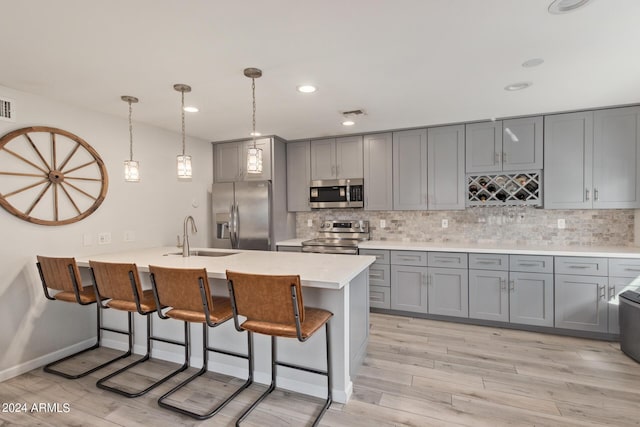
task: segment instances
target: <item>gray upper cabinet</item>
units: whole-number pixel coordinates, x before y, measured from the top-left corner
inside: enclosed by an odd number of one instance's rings
[[[466,173],[473,173],[481,172],[486,173],[506,171],[522,171],[532,169],[543,169],[543,118],[539,116],[522,118],[500,121],[476,123],[466,125]]]
[[[362,136],[353,136],[355,137],[333,138],[311,141],[311,179],[316,180],[339,179],[363,178],[363,141]]]
[[[543,169],[543,119],[541,116],[516,119],[504,120],[502,123],[503,132],[502,161],[502,171],[519,171],[531,169]]]
[[[424,210],[428,209],[427,192],[427,129],[393,132],[393,210]]]
[[[289,212],[306,211],[310,211],[309,200],[309,186],[311,178],[310,166],[310,145],[309,141],[286,143],[287,161],[287,204]]]
[[[364,135],[364,182],[365,202],[364,206],[365,210],[393,210],[393,202],[392,145],[392,133],[382,133],[384,134]]]
[[[239,141],[214,144],[214,166],[215,164],[214,176],[215,182],[232,182],[237,181],[268,180],[272,179],[271,170],[271,152],[272,142],[271,138],[262,138],[256,140],[256,147],[262,149],[263,153],[263,172],[257,174],[251,173],[247,173],[246,169],[248,149],[253,146],[253,141]]]
[[[631,107],[598,111],[594,112],[593,179],[593,207],[606,209],[611,208],[640,208],[640,181],[638,177],[638,168],[640,164],[640,107]]]
[[[481,172],[498,172],[502,171],[501,157],[502,149],[502,121],[475,123],[466,125],[466,173]]]
[[[640,107],[630,107],[597,111],[555,115],[545,117],[545,133],[544,204],[547,209],[630,208],[640,208],[640,182],[638,174],[640,163]]]
[[[428,208],[434,210],[452,210],[465,208],[465,172],[464,168],[465,150],[465,129],[463,125],[432,128],[427,130],[428,152],[428,176],[427,180],[428,186]]]

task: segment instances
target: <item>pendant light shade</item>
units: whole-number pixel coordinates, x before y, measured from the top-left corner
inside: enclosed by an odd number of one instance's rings
[[[128,103],[129,107],[129,129],[130,139],[129,143],[130,153],[129,160],[124,160],[124,177],[126,182],[139,182],[140,179],[139,162],[133,159],[133,143],[132,120],[132,104],[139,102],[138,98],[131,96],[121,96],[122,100]]]
[[[192,179],[192,167],[191,156],[185,154],[186,142],[185,123],[184,96],[185,92],[191,92],[191,87],[185,84],[174,84],[174,90],[181,92],[181,112],[182,134],[182,153],[177,156],[177,175],[178,179]]]
[[[262,70],[255,68],[246,68],[244,71],[244,75],[252,80],[252,128],[253,146],[248,148],[247,157],[247,173],[255,174],[259,174],[263,172],[262,150],[256,146],[256,136],[258,135],[256,132],[256,109],[255,86],[255,79],[262,76]]]

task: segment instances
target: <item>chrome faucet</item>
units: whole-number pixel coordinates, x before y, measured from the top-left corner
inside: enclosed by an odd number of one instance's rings
[[[191,223],[191,231],[193,234],[197,233],[197,228],[193,217],[189,215],[185,218],[184,222],[182,248],[183,248],[182,257],[190,257],[190,249],[188,233],[188,226],[189,220]]]

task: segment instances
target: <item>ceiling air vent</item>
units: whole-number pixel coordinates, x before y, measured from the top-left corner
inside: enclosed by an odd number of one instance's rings
[[[355,109],[357,110],[345,111],[341,113],[344,116],[356,116],[363,115],[366,113],[361,109]]]
[[[15,118],[14,101],[10,99],[0,97],[0,120],[5,121],[15,122]]]

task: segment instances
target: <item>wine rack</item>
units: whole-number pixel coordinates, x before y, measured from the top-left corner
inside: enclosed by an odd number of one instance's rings
[[[523,205],[538,207],[542,206],[542,194],[541,171],[537,170],[507,174],[486,175],[472,174],[467,175],[467,206],[490,206]]]

